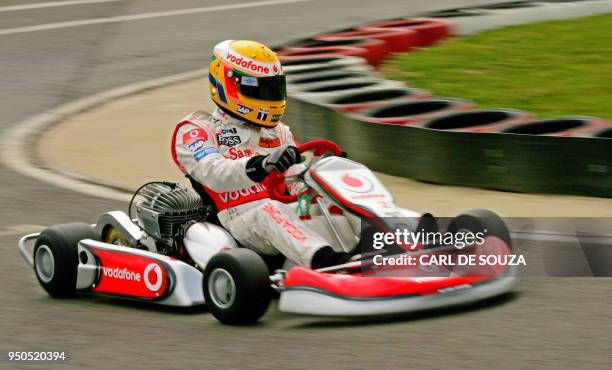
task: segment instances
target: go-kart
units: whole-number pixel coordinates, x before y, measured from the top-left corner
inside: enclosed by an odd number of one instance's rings
[[[288,261],[276,266],[251,250],[241,247],[224,228],[214,221],[210,208],[194,189],[180,183],[156,182],[143,185],[133,196],[127,213],[115,211],[102,214],[94,225],[75,223],[52,226],[39,233],[23,236],[18,243],[20,253],[33,269],[41,286],[51,297],[71,297],[77,294],[103,295],[173,306],[207,305],[209,311],[222,322],[228,324],[254,323],[264,315],[276,291],[280,294],[279,311],[292,313],[331,316],[367,316],[403,313],[477,301],[511,291],[518,279],[509,269],[491,274],[464,274],[452,273],[442,276],[371,274],[376,268],[366,256],[359,254],[362,220],[384,224],[387,217],[404,217],[419,220],[419,224],[435,225],[435,219],[429,214],[421,214],[396,206],[390,193],[368,168],[344,157],[337,144],[324,140],[313,140],[298,147],[300,153],[313,152],[303,171],[291,176],[274,172],[264,181],[271,198],[294,205],[302,220],[328,241],[335,250],[347,252],[352,258],[339,265],[313,270]],[[489,229],[489,237],[510,252],[511,242],[505,223],[491,211],[475,210],[456,216],[448,227],[456,229]],[[283,189],[290,182],[304,183],[300,197],[288,195]],[[416,250],[400,250],[401,254],[420,254],[448,246],[422,246]],[[367,273],[362,273],[366,264],[371,265]]]

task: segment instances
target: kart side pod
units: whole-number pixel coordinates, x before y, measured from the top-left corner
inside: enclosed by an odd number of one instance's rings
[[[76,291],[83,293],[87,293],[118,296],[173,306],[191,306],[205,303],[201,284],[203,275],[199,270],[179,260],[147,251],[108,244],[87,239],[79,242],[78,249],[79,262],[77,272]]]

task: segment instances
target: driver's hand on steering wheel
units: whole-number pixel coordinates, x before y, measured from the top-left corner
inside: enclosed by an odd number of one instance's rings
[[[295,146],[284,145],[275,150],[271,153],[267,155],[260,155],[252,157],[247,163],[246,168],[247,175],[253,182],[262,182],[272,170],[276,170],[280,173],[283,173],[293,165],[303,162],[305,159]]]

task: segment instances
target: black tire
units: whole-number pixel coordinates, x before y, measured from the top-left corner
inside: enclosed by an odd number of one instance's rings
[[[35,274],[40,284],[49,295],[55,298],[68,298],[75,296],[78,260],[78,244],[80,240],[87,239],[99,240],[99,237],[95,231],[90,225],[83,223],[69,223],[50,227],[41,232],[40,236],[37,238],[34,249],[34,266]]]
[[[255,323],[266,313],[271,301],[271,292],[268,268],[262,258],[256,253],[250,250],[241,248],[219,253],[212,258],[207,265],[204,272],[203,288],[206,303],[210,312],[222,323],[230,325],[241,325]],[[228,284],[233,284],[234,293],[229,293],[222,298],[214,283],[219,281],[222,287],[224,280]],[[232,278],[228,282],[228,276]]]
[[[418,233],[423,231],[426,233],[435,233],[439,232],[439,226],[436,218],[430,213],[424,213],[420,218],[416,230]],[[430,249],[438,247],[438,245],[432,244],[428,244],[423,247],[426,249]]]
[[[506,243],[511,250],[512,248],[512,240],[506,224],[497,214],[489,210],[483,209],[468,210],[452,219],[448,226],[447,231],[448,232],[454,233],[462,229],[466,229],[475,233],[486,231],[486,235],[492,235],[498,237]]]

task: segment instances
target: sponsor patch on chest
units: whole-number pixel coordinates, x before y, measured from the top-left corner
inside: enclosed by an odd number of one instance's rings
[[[249,157],[255,154],[255,152],[251,149],[239,149],[235,147],[232,147],[223,155],[227,158],[233,159],[233,160],[245,157]]]
[[[228,128],[222,128],[217,130],[217,139],[219,146],[223,145],[225,146],[232,147],[242,143],[242,139],[237,128],[235,127]]]
[[[258,145],[261,147],[268,148],[272,148],[279,147],[281,144],[280,138],[276,137],[277,138],[272,138],[260,137],[259,140]]]
[[[225,146],[232,147],[242,143],[241,137],[236,135],[234,136],[218,136],[218,141],[219,145],[223,145]]]

